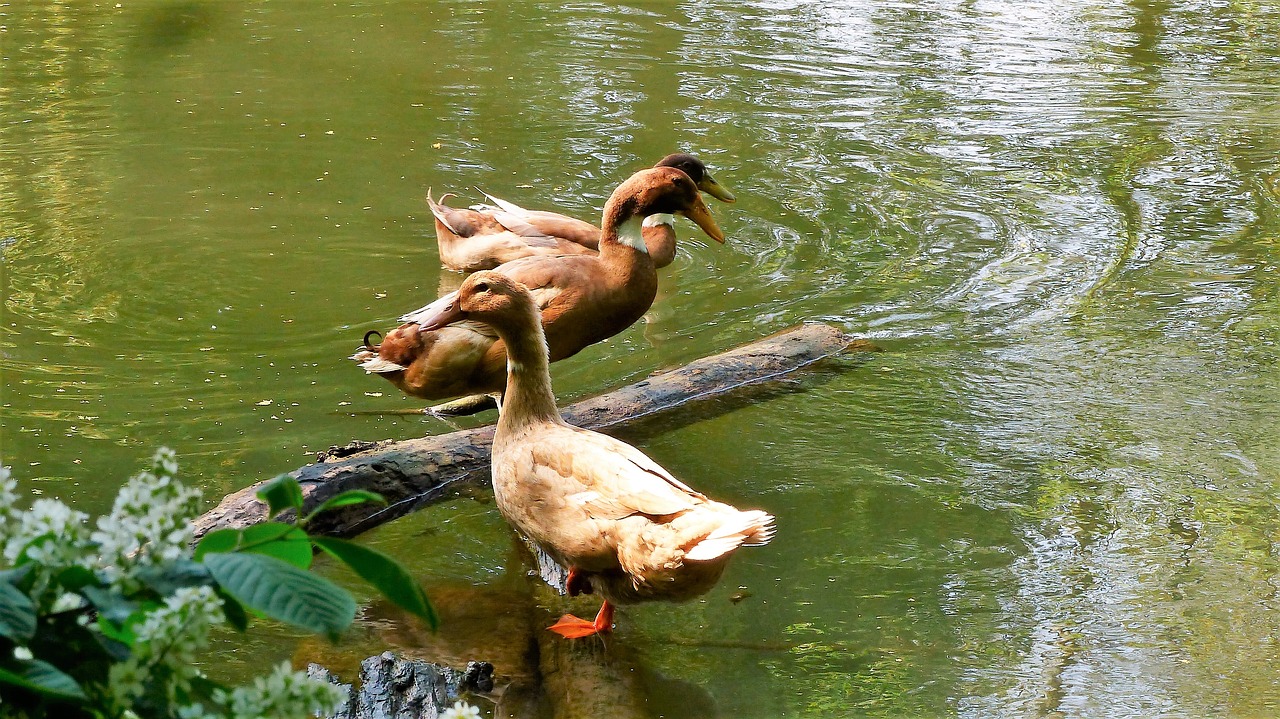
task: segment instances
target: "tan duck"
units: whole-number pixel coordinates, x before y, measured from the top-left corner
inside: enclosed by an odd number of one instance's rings
[[[593,253],[597,251],[602,230],[587,222],[553,212],[526,209],[518,205],[486,194],[492,205],[478,205],[471,208],[453,208],[443,204],[450,195],[445,195],[437,203],[428,192],[427,201],[433,214],[441,263],[447,268],[467,272],[494,268],[506,262],[526,256]],[[661,268],[671,264],[675,256],[676,239],[673,214],[660,213],[646,218],[642,232],[647,247],[656,267]],[[724,202],[736,202],[734,194],[716,181],[703,163],[691,154],[677,153],[664,158],[654,167],[672,167],[686,173],[702,191]]]
[[[697,223],[712,239],[723,243],[724,237],[687,173],[664,166],[639,171],[613,191],[604,209],[599,254],[531,256],[503,264],[499,270],[531,290],[539,308],[553,362],[573,355],[585,347],[619,333],[640,318],[650,307],[656,294],[658,276],[641,234],[643,218],[656,214],[682,214]],[[455,291],[400,319],[406,323],[388,333],[378,346],[367,345],[352,356],[366,372],[380,374],[408,394],[431,400],[467,395],[501,393],[506,381],[506,347],[490,327],[478,322],[462,321],[426,330],[421,325],[421,317],[434,316],[458,299]]]
[[[605,601],[593,622],[566,615],[549,629],[572,639],[611,630],[614,605],[653,600],[683,601],[707,592],[719,579],[730,557],[739,547],[765,545],[774,535],[774,517],[761,510],[742,510],[711,500],[681,482],[636,448],[611,437],[567,424],[558,412],[551,386],[548,349],[535,297],[519,283],[494,270],[472,274],[461,286],[456,300],[421,322],[425,332],[464,321],[485,323],[507,344],[508,372],[506,391],[492,446],[492,477],[497,505],[503,516],[521,533],[569,570],[568,593],[597,592]]]

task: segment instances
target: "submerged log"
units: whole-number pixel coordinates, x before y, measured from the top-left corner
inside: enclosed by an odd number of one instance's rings
[[[720,414],[773,393],[795,391],[790,374],[850,350],[875,350],[870,342],[856,339],[826,324],[804,324],[761,340],[642,380],[607,394],[573,404],[561,412],[570,424],[614,434],[624,431],[632,437],[660,418],[665,429]],[[360,442],[323,453],[318,461],[290,473],[302,484],[305,499],[304,512],[342,491],[361,489],[377,492],[389,501],[387,506],[356,505],[324,513],[309,524],[309,532],[351,537],[449,495],[468,484],[486,482],[493,425],[435,436],[377,443]],[[216,528],[249,526],[267,520],[267,507],[255,497],[261,483],[233,493],[195,522],[196,537]]]

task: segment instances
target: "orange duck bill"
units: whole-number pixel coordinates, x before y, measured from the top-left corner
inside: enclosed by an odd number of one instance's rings
[[[437,330],[447,325],[466,319],[468,314],[460,308],[456,292],[454,293],[452,301],[428,316],[418,320],[419,332],[428,332]]]
[[[696,196],[693,205],[687,209],[678,212],[694,222],[712,239],[721,244],[725,243],[725,235],[712,216],[709,209],[700,196]]]

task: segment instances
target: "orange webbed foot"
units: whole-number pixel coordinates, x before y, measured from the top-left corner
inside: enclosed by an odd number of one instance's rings
[[[548,629],[566,638],[574,639],[612,631],[613,607],[607,600],[602,606],[594,621],[588,621],[569,614],[564,615]]]

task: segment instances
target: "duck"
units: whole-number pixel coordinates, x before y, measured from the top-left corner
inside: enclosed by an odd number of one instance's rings
[[[503,263],[526,256],[569,254],[589,254],[597,252],[601,229],[587,222],[554,212],[526,209],[514,203],[483,193],[492,204],[475,205],[470,208],[454,208],[444,204],[453,195],[445,194],[438,203],[428,190],[427,203],[433,215],[440,260],[445,268],[465,272],[496,268]],[[673,214],[659,213],[645,219],[643,237],[656,267],[662,268],[674,262],[676,243]],[[703,162],[691,154],[676,153],[664,157],[654,167],[671,167],[685,172],[703,192],[725,203],[736,203],[736,196],[714,178]]]
[[[670,167],[656,167],[638,171],[616,188],[605,205],[598,254],[528,256],[499,265],[497,269],[533,292],[553,362],[570,357],[586,347],[621,332],[643,316],[651,306],[657,291],[657,271],[643,238],[643,219],[654,214],[680,214],[692,220],[713,240],[722,244],[726,239],[703,200],[695,183],[684,171]],[[421,318],[436,315],[459,300],[456,290],[401,318],[402,324],[386,334],[377,345],[370,343],[372,333],[366,334],[363,347],[350,357],[367,373],[381,375],[407,394],[431,401],[467,395],[500,395],[507,380],[505,342],[486,324],[465,320],[424,329]]]
[[[638,449],[612,437],[568,424],[558,412],[549,371],[550,354],[537,300],[520,282],[497,271],[480,271],[466,278],[455,300],[419,322],[427,332],[465,321],[487,325],[506,346],[508,378],[492,445],[492,481],[499,513],[526,539],[568,569],[567,594],[597,593],[604,601],[593,621],[566,614],[548,629],[568,639],[610,632],[616,605],[658,600],[686,601],[709,591],[719,580],[730,559],[740,547],[766,545],[775,535],[775,518],[760,509],[741,510],[709,498],[678,479]]]

